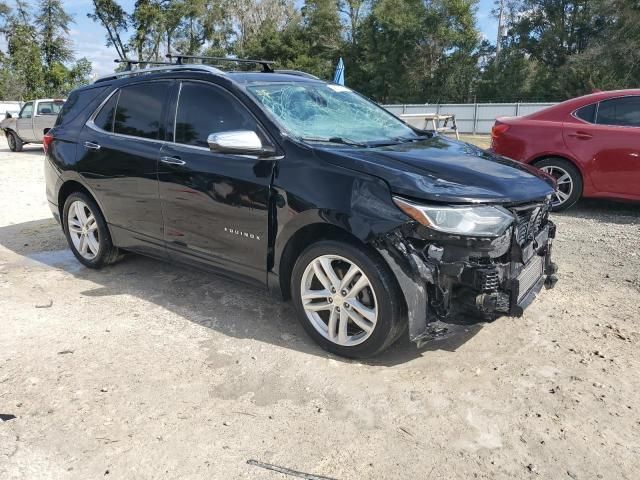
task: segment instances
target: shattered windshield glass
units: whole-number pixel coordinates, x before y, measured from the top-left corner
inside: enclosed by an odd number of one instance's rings
[[[392,143],[419,138],[414,131],[390,113],[345,87],[333,84],[295,82],[248,86],[248,90],[275,118],[290,135],[309,141],[322,141],[354,145],[384,143]]]

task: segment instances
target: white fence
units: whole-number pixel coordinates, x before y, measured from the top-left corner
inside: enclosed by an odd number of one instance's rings
[[[0,101],[0,119],[4,118],[5,113],[8,112],[16,112],[20,110],[22,105],[22,102],[16,101]]]
[[[529,114],[550,106],[555,103],[477,103],[475,104],[416,104],[394,105],[384,105],[384,108],[397,115],[406,114],[439,114],[451,114],[455,115],[458,128],[460,133],[483,134],[489,134],[496,118],[502,116],[519,116]],[[423,126],[415,124],[419,127]]]

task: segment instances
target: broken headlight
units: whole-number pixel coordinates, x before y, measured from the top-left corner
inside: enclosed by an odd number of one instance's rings
[[[431,229],[450,234],[459,235],[497,237],[503,234],[514,221],[514,216],[507,210],[498,206],[479,205],[475,206],[454,206],[418,204],[399,197],[394,196],[393,199],[396,205],[407,215],[421,224]]]

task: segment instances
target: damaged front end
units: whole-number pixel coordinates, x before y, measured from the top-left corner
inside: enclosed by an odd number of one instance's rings
[[[557,267],[551,260],[551,248],[556,229],[555,225],[549,220],[550,202],[546,199],[538,202],[500,207],[511,214],[512,222],[502,234],[492,237],[484,236],[460,235],[438,231],[416,221],[411,221],[395,229],[376,242],[376,247],[394,271],[407,302],[410,339],[420,346],[431,340],[446,338],[461,330],[466,330],[470,324],[492,320],[503,315],[519,317],[543,287],[552,288],[555,284]]]

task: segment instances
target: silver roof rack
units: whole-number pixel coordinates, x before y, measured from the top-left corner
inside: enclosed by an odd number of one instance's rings
[[[208,65],[198,64],[165,64],[164,66],[147,68],[140,68],[133,70],[126,70],[121,72],[117,72],[100,77],[93,82],[96,83],[112,80],[124,77],[136,76],[148,74],[175,71],[202,71],[218,75],[225,75],[225,72],[217,68]]]

